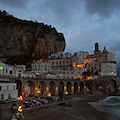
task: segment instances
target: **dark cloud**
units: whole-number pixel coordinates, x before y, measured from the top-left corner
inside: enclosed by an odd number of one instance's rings
[[[107,14],[107,16],[111,14],[114,10],[119,9],[120,9],[120,0],[84,0],[86,4],[86,8],[89,13],[97,13],[101,15],[102,16],[106,16]]]
[[[53,13],[54,13],[54,18],[55,16],[57,20],[61,22],[60,23],[68,25],[66,24],[70,23],[73,18],[72,17],[73,14],[76,14],[75,11],[78,7],[80,3],[78,0],[72,1],[74,0],[58,0],[60,1],[56,0],[47,0],[45,4],[45,8],[49,11]]]
[[[24,7],[27,2],[27,0],[0,0],[0,3],[6,6],[8,6],[14,8],[24,8]]]

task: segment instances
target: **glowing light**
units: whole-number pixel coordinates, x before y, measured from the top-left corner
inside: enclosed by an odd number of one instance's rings
[[[39,75],[38,71],[37,73],[36,71],[36,75]]]
[[[64,87],[64,90],[66,90],[66,87]]]
[[[56,90],[58,90],[58,87],[56,87]]]
[[[3,68],[4,67],[0,66],[0,70],[3,70]]]
[[[70,94],[66,91],[65,94],[66,95]]]
[[[102,89],[102,86],[99,86],[99,89]]]
[[[18,109],[19,112],[22,112],[22,106],[19,106]]]
[[[23,99],[23,97],[21,96],[18,98],[21,102]]]
[[[61,76],[61,74],[58,75]]]
[[[84,69],[83,72],[87,72],[87,69]]]
[[[79,69],[79,67],[84,67],[84,64],[80,64],[76,65]]]
[[[47,96],[48,97],[49,97],[50,99],[51,95],[49,92]]]
[[[38,89],[37,93],[40,94],[40,91]]]

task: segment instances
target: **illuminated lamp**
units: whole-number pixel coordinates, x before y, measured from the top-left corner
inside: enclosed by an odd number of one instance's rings
[[[19,112],[22,112],[22,106],[19,106],[18,109]]]
[[[70,94],[66,91],[65,94],[66,95]]]
[[[0,70],[3,70],[3,68],[4,67],[0,66]]]

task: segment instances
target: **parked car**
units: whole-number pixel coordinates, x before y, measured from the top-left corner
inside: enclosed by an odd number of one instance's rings
[[[17,102],[18,101],[15,97],[14,99],[13,97],[12,102]]]
[[[2,100],[0,100],[0,104],[3,104],[5,102]]]
[[[3,102],[5,103],[9,103],[13,102],[9,99],[8,99]]]
[[[60,97],[56,96],[52,96],[52,99],[55,101],[60,101]]]
[[[39,101],[36,101],[36,105],[41,105],[43,104]]]

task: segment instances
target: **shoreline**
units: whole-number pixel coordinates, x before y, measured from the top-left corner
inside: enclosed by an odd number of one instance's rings
[[[87,103],[90,102],[95,102],[101,99],[103,99],[107,96],[103,95],[91,95],[85,94],[87,95],[83,95],[67,96],[67,97],[72,100],[72,105],[74,106],[70,107],[66,106],[56,105],[47,106],[43,108],[38,109],[40,110],[24,113],[24,118],[21,120],[57,120],[55,119],[60,120],[111,120],[115,119],[116,120],[120,120],[120,117],[119,117],[115,115],[110,114],[106,112],[98,111],[93,107],[89,104]]]

